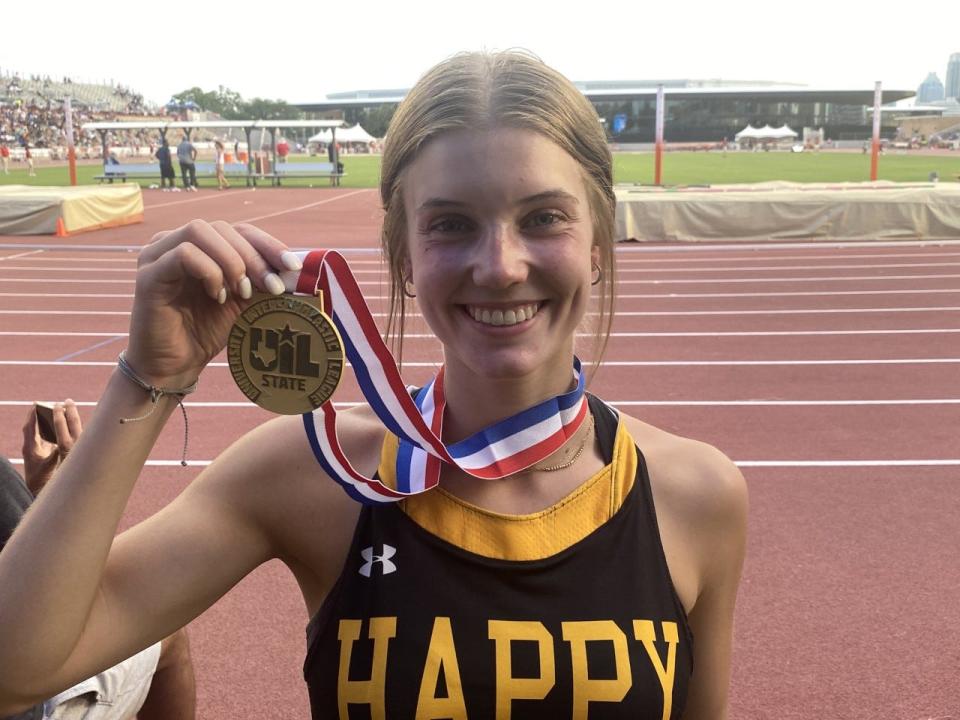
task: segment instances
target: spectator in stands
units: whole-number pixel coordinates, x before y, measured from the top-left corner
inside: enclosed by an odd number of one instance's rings
[[[2,165],[2,168],[5,175],[9,175],[9,162],[10,152],[8,146],[4,143],[0,143],[0,165]]]
[[[223,143],[219,140],[215,140],[215,146],[216,158],[215,162],[216,176],[218,184],[218,190],[222,190],[231,187],[225,177],[225,149]]]
[[[187,191],[197,191],[196,170],[195,164],[197,151],[186,135],[176,149],[184,187]]]
[[[164,138],[160,147],[155,154],[160,164],[161,182],[161,187],[163,191],[171,191],[176,190],[175,185],[175,181],[176,177],[173,165],[171,152],[166,138]],[[166,186],[169,182],[169,188]]]
[[[192,720],[195,716],[196,697],[194,673],[186,631],[181,629],[169,637],[98,675],[81,682],[47,701],[6,720],[127,720],[135,716],[143,720]],[[55,407],[53,429],[57,442],[46,441],[41,435],[36,414],[32,408],[23,429],[24,479],[5,458],[0,457],[0,553],[34,499],[51,479],[57,466],[72,448],[81,431],[81,422],[75,404],[70,400]]]

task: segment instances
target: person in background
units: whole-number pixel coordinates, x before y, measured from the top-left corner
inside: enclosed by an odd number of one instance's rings
[[[187,136],[186,135],[177,147],[177,155],[181,171],[183,185],[185,190],[197,192],[196,169],[195,164],[197,152]]]
[[[163,191],[172,191],[176,190],[175,185],[176,174],[172,162],[172,155],[167,141],[164,137],[160,148],[155,153],[160,165],[161,181],[161,187]],[[169,182],[169,187],[166,186]]]
[[[215,140],[215,146],[216,158],[215,162],[216,176],[218,184],[218,190],[222,190],[231,187],[225,177],[225,149],[223,143],[219,140]]]
[[[136,717],[140,720],[192,720],[196,715],[195,677],[186,630],[182,628],[160,642],[95,676],[81,682],[28,710],[0,720],[127,720]],[[55,443],[41,438],[36,413],[32,408],[23,427],[22,453],[24,464],[23,478],[6,458],[0,457],[0,553],[12,535],[17,525],[36,497],[50,481],[57,467],[71,450],[82,430],[79,414],[72,400],[55,406],[54,417]]]
[[[32,177],[36,177],[34,162],[32,154],[29,143],[26,143],[24,147],[25,147],[25,159],[27,163],[28,167],[28,175]]]
[[[277,144],[277,153],[278,163],[285,163],[290,150],[288,141],[282,136]]]
[[[0,165],[2,165],[2,168],[5,175],[9,175],[9,162],[10,152],[8,146],[4,143],[0,143]]]

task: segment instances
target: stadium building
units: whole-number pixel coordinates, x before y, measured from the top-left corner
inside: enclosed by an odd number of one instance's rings
[[[619,144],[650,143],[654,141],[657,85],[663,84],[665,94],[665,141],[675,143],[732,141],[736,133],[748,125],[777,127],[786,124],[802,135],[803,128],[822,130],[824,139],[862,141],[872,134],[873,89],[826,90],[788,84],[765,82],[736,82],[716,80],[648,80],[643,81],[599,81],[574,83],[593,103],[604,122],[611,141]],[[382,136],[393,109],[406,93],[403,89],[367,90],[330,94],[324,101],[297,104],[310,118],[341,117],[349,123],[359,122],[373,135]],[[884,105],[915,96],[915,90],[885,90],[881,93]],[[884,114],[881,131],[882,137],[893,138],[896,134],[896,122]]]

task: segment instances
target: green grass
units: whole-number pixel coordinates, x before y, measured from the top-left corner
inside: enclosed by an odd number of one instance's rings
[[[715,153],[670,152],[663,156],[663,182],[667,185],[722,184],[752,183],[775,180],[802,182],[820,182],[865,181],[869,179],[870,157],[859,153],[749,153],[745,152]],[[879,179],[901,182],[926,182],[930,172],[938,172],[941,181],[955,181],[960,173],[960,156],[927,156],[886,154],[879,159]],[[654,178],[654,157],[652,153],[619,153],[614,156],[614,174],[616,182],[651,184]],[[348,188],[375,188],[379,182],[380,156],[348,155],[342,157],[346,173],[341,185]],[[26,170],[14,165],[9,176],[0,175],[0,184],[67,185],[69,181],[67,167],[39,167],[35,178],[28,177]],[[321,178],[298,178],[284,180],[284,187],[329,187],[329,181]],[[78,183],[95,184],[93,177],[101,172],[100,165],[83,165],[78,167]],[[295,157],[290,162],[325,162],[325,157]],[[200,187],[215,187],[215,181],[211,178],[200,178]],[[144,187],[159,182],[158,178],[138,181]],[[243,185],[243,179],[235,178],[230,181],[236,185]]]
[[[662,181],[667,185],[755,183],[765,181],[819,182],[868,181],[870,176],[870,156],[858,153],[818,153],[744,152],[714,153],[672,152],[664,154]],[[885,154],[879,158],[878,179],[900,182],[927,182],[930,172],[937,172],[942,181],[955,181],[960,173],[960,156],[928,156]],[[614,174],[616,182],[654,183],[654,157],[652,153],[634,154],[621,153],[614,156]]]

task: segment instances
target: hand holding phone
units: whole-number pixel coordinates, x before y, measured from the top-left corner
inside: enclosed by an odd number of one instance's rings
[[[55,444],[57,443],[57,437],[54,425],[54,405],[50,403],[36,402],[34,406],[38,431],[42,439]]]

